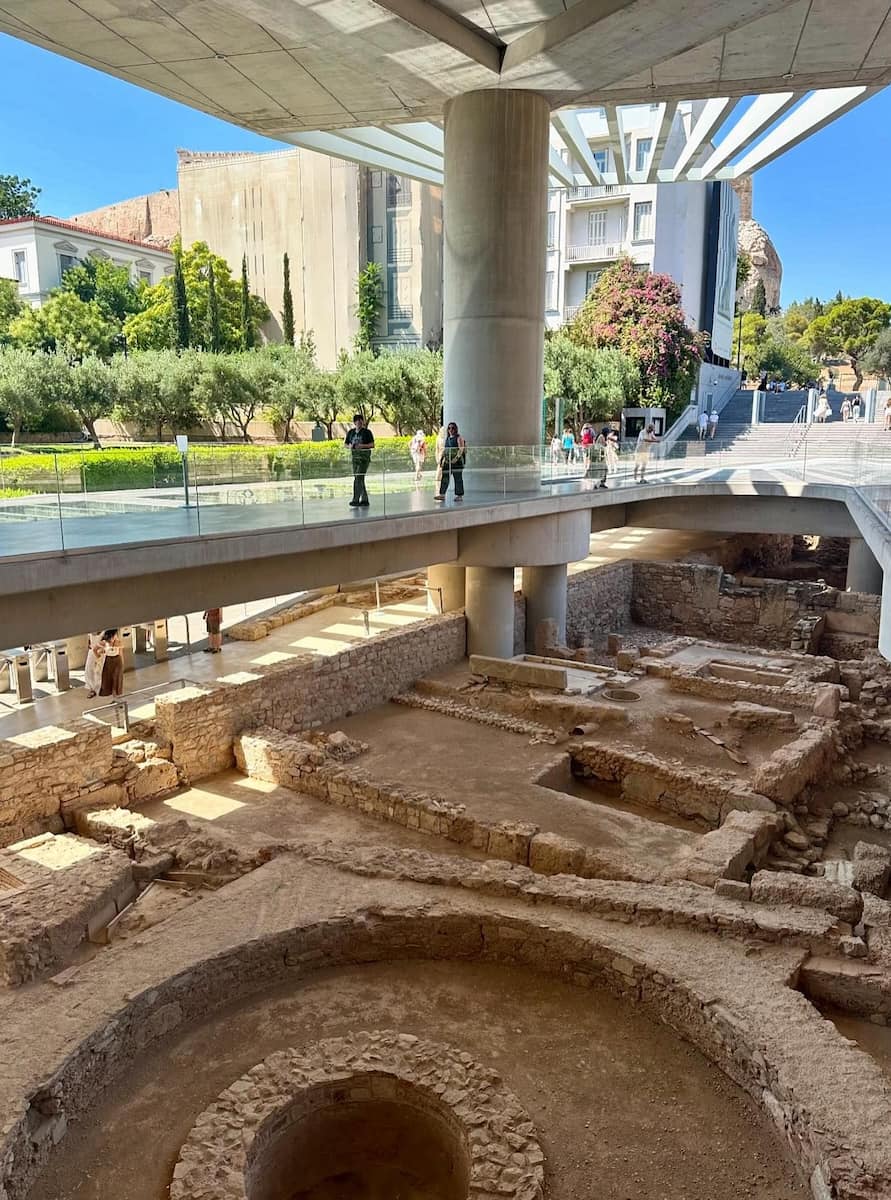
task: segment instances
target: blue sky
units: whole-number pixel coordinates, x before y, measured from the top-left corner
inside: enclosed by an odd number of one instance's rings
[[[0,173],[24,175],[42,187],[41,210],[62,218],[132,196],[176,185],[176,150],[260,150],[277,148],[276,143],[19,41],[0,35],[0,111],[6,116],[0,131]],[[891,92],[888,88],[754,175],[754,215],[770,232],[784,265],[783,303],[812,294],[831,296],[840,288],[846,294],[891,297],[887,247],[891,238]]]

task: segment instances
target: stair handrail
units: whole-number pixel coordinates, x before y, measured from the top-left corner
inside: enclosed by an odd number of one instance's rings
[[[812,422],[807,422],[807,404],[802,404],[793,420],[785,444],[785,457],[792,458],[797,457],[799,450],[806,444]]]

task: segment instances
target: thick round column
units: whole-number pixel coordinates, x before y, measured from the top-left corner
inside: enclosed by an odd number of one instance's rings
[[[472,92],[451,100],[445,106],[444,251],[443,329],[445,362],[444,391],[445,421],[456,420],[470,447],[505,444],[539,446],[541,421],[549,144],[549,105],[536,93],[506,90]]]
[[[467,655],[478,654],[502,658],[512,658],[514,651],[515,601],[514,596],[514,569],[506,567],[468,567],[466,573]]]
[[[441,612],[450,612],[459,610],[465,606],[465,567],[452,564],[440,564],[430,566],[427,571],[428,586],[432,589],[439,589],[439,595],[434,590],[430,594],[438,612],[441,598]]]
[[[883,569],[866,543],[864,539],[855,537],[849,540],[849,554],[846,581],[846,590],[874,595],[883,594]]]
[[[522,588],[525,599],[526,650],[534,653],[536,649],[536,630],[543,620],[552,620],[556,622],[557,644],[565,644],[566,634],[567,587],[567,565],[563,564],[547,566],[524,566],[522,573]]]

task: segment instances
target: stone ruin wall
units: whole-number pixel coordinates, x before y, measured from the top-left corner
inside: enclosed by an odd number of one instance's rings
[[[179,232],[180,226],[179,198],[177,189],[167,189],[124,200],[89,212],[78,214],[68,219],[73,223],[111,236],[152,243],[161,248],[168,248]]]
[[[764,579],[747,579],[741,587],[719,567],[693,563],[634,561],[631,615],[640,624],[693,636],[776,650],[803,650],[814,653],[827,644],[847,658],[861,657],[865,649],[877,643],[880,597],[855,593],[845,593],[821,584]]]

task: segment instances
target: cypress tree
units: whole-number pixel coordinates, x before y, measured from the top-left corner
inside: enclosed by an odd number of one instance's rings
[[[754,288],[751,309],[754,312],[763,317],[766,316],[766,295],[765,286],[763,280],[759,277]]]
[[[223,342],[220,321],[219,303],[216,290],[214,269],[211,262],[208,267],[208,295],[209,347],[212,352],[219,352],[223,350]]]
[[[255,348],[255,334],[251,309],[249,284],[246,255],[243,255],[241,277],[241,333],[242,349],[249,350]]]
[[[173,307],[174,311],[173,330],[174,349],[181,350],[188,349],[191,343],[190,322],[187,296],[182,264],[181,254],[177,252],[175,258],[173,281]]]
[[[282,325],[284,342],[289,345],[294,345],[295,335],[293,300],[290,282],[290,275],[289,256],[286,251],[283,256],[283,298]]]

